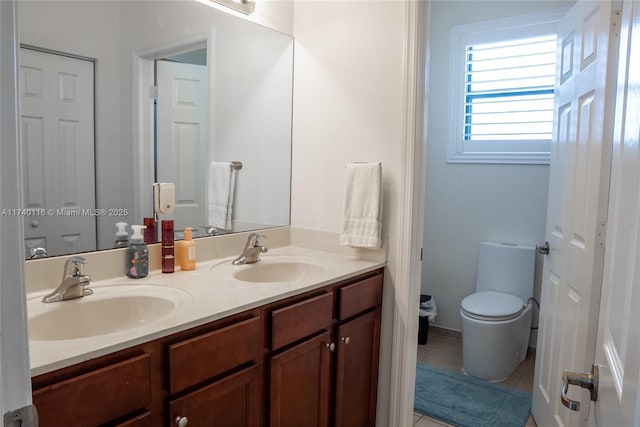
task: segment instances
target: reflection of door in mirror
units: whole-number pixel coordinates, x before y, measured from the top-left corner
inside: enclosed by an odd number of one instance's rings
[[[206,60],[206,49],[200,49],[196,51],[174,56],[166,60],[156,60],[156,81],[157,89],[156,112],[156,182],[173,182],[176,186],[176,198],[173,216],[176,231],[181,230],[188,226],[195,228],[206,223],[206,168],[208,155],[207,142],[207,103],[208,83]]]
[[[30,248],[43,247],[50,256],[96,250],[95,192],[94,131],[94,65],[92,61],[22,47],[20,54],[21,134],[23,150],[23,176],[25,211],[25,241],[26,257],[30,258]]]

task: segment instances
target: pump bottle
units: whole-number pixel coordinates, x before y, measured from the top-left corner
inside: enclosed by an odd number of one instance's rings
[[[126,248],[128,245],[128,234],[126,230],[127,223],[123,222],[117,222],[116,225],[116,239],[114,244],[114,248]]]
[[[143,238],[142,230],[147,227],[141,225],[132,225],[131,227],[133,231],[129,245],[126,251],[125,272],[128,277],[135,279],[146,277],[148,274],[148,250]]]

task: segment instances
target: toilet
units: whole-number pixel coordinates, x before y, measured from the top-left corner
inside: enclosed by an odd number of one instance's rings
[[[480,247],[476,287],[476,292],[463,299],[461,305],[463,357],[463,372],[468,375],[492,382],[505,380],[526,357],[529,340],[533,307],[530,300],[533,295],[535,259],[535,250],[534,246],[495,242],[481,242]]]

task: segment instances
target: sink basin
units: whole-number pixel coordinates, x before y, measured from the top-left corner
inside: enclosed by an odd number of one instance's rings
[[[244,266],[244,268],[233,273],[233,277],[238,280],[248,282],[290,282],[299,280],[309,276],[316,275],[324,272],[324,268],[318,265],[304,262],[274,262],[272,263],[258,263],[251,265]]]
[[[35,297],[27,301],[29,317],[28,322],[30,339],[43,341],[80,339],[125,331],[143,327],[165,319],[175,313],[184,302],[191,299],[190,294],[180,289],[157,285],[112,285],[93,288],[95,294],[77,299],[52,303],[41,303],[41,297]]]
[[[230,261],[223,262],[211,267],[210,272],[226,276],[230,276],[239,281],[253,283],[271,283],[294,282],[318,275],[326,272],[325,266],[311,257],[301,256],[277,255],[263,255],[259,262],[253,264],[239,265],[238,266],[232,265]]]

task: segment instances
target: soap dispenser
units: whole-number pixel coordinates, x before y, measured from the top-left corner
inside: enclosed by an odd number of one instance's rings
[[[117,222],[116,225],[116,239],[114,244],[114,248],[126,248],[128,245],[128,234],[126,230],[127,223],[123,222]]]
[[[180,266],[181,270],[194,270],[196,266],[196,243],[192,239],[192,228],[186,227],[184,231],[184,240],[180,244],[178,250],[178,259]]]
[[[146,277],[148,274],[148,250],[143,238],[142,230],[147,227],[141,225],[132,225],[131,227],[133,231],[129,245],[126,251],[125,272],[128,277],[136,279]]]

